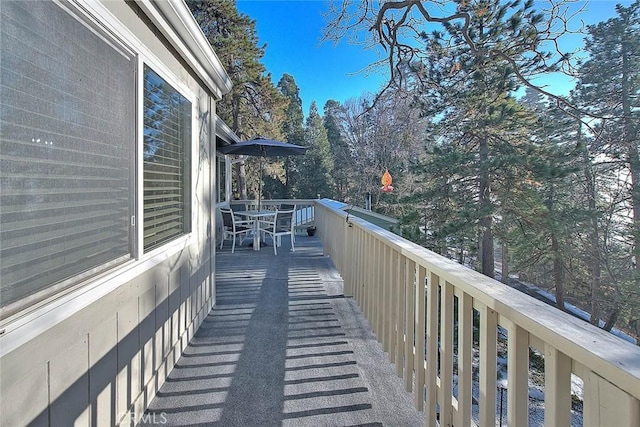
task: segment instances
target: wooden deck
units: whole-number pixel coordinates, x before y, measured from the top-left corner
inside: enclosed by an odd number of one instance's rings
[[[296,236],[296,251],[291,252],[286,238],[276,257],[271,247],[262,247],[260,252],[244,245],[231,254],[229,241],[216,255],[217,304],[205,320],[144,416],[142,425],[158,424],[188,426],[409,426],[424,425],[424,415],[414,409],[412,394],[407,393],[355,302],[342,294],[342,280],[328,257],[323,256],[319,238],[304,235]]]

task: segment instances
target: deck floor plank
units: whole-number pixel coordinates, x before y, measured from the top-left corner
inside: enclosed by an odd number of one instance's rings
[[[394,369],[353,299],[343,297],[342,281],[328,257],[322,256],[322,247],[317,237],[296,236],[296,252],[291,252],[284,239],[276,257],[269,246],[257,251],[243,245],[231,254],[229,244],[216,253],[216,269],[217,303],[203,323],[147,411],[147,420],[165,420],[164,425],[177,426],[267,427],[272,426],[377,426],[404,427],[424,425],[424,415],[414,408],[412,395],[404,390],[403,381],[395,375]]]

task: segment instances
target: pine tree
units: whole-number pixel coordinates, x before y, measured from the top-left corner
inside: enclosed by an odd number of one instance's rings
[[[277,87],[284,97],[288,99],[288,105],[285,111],[285,118],[282,124],[282,133],[287,142],[297,145],[304,145],[304,119],[302,107],[302,101],[299,95],[299,89],[294,79],[294,77],[288,74],[284,74],[278,82]],[[296,192],[294,187],[299,175],[299,164],[301,160],[296,157],[287,157],[284,159],[285,175],[285,185],[283,198],[293,198]]]
[[[249,139],[258,136],[280,137],[280,128],[286,101],[272,83],[271,77],[261,62],[266,46],[259,46],[254,21],[247,16],[238,12],[235,1],[223,0],[187,0],[186,3],[224,66],[233,84],[232,91],[216,104],[216,112],[241,139]],[[244,163],[239,161],[236,165],[236,178],[237,190],[241,199],[247,199],[246,181]],[[254,158],[253,177],[255,190],[259,187],[257,181],[260,176],[258,163]]]
[[[638,151],[638,129],[640,125],[640,99],[638,95],[640,91],[640,1],[636,0],[630,7],[616,6],[618,16],[588,28],[588,36],[586,40],[586,49],[590,58],[581,68],[578,90],[583,102],[593,114],[606,117],[602,124],[602,132],[613,133],[618,142],[614,144],[609,152],[614,158],[620,156],[627,165],[631,174],[631,195],[634,223],[632,234],[636,243],[634,256],[640,260],[640,195],[640,163]],[[640,263],[635,264],[640,268]]]
[[[456,191],[465,191],[466,197],[459,198],[468,201],[455,209],[463,209],[459,215],[474,224],[479,241],[479,270],[490,277],[494,277],[494,242],[497,214],[501,203],[505,203],[505,194],[513,185],[512,181],[522,178],[526,169],[529,115],[509,94],[517,87],[517,75],[512,62],[499,55],[477,56],[476,51],[492,52],[500,46],[510,46],[510,55],[517,56],[530,47],[540,42],[525,23],[541,20],[529,2],[522,6],[518,2],[504,3],[497,0],[486,0],[478,2],[458,1],[458,11],[470,15],[469,21],[463,24],[444,22],[445,32],[423,33],[423,38],[430,61],[412,63],[406,72],[411,75],[414,89],[419,94],[419,102],[426,113],[436,114],[440,138],[439,145],[448,147],[433,153],[448,153],[447,161],[456,160],[464,162],[449,168],[456,171]],[[544,67],[545,56],[541,56],[521,65],[528,74]],[[431,162],[432,166],[442,160],[436,156]]]
[[[628,176],[628,208],[632,214],[626,225],[627,233],[623,231],[619,237],[608,242],[623,242],[625,234],[632,238],[626,242],[627,255],[623,256],[634,271],[632,275],[619,276],[617,289],[627,295],[636,295],[633,299],[626,298],[621,294],[619,299],[625,304],[618,304],[609,315],[606,327],[610,327],[615,323],[623,308],[633,302],[636,319],[640,308],[637,291],[640,287],[640,161],[639,148],[640,140],[640,37],[640,1],[637,0],[628,7],[616,6],[617,16],[593,26],[589,26],[586,41],[586,48],[589,58],[580,68],[580,79],[576,90],[583,104],[588,111],[602,120],[593,128],[598,131],[599,155],[605,157],[611,162],[620,162],[622,168],[620,177],[626,172]],[[625,222],[625,217],[618,214],[616,227]],[[611,250],[616,252],[623,248],[607,246]],[[614,179],[610,185],[618,186]],[[626,270],[619,267],[618,272]]]
[[[330,148],[326,130],[321,117],[318,112],[316,103],[312,102],[310,108],[309,114],[306,121],[304,131],[304,145],[308,147],[306,154],[301,157],[301,163],[297,185],[297,198],[333,197],[333,160],[331,157]]]
[[[330,145],[330,149],[334,164],[333,172],[335,185],[335,199],[345,201],[349,192],[349,184],[351,172],[353,168],[353,164],[349,148],[345,139],[342,125],[345,111],[338,101],[332,100],[328,100],[324,107],[324,125],[327,132],[327,137]]]
[[[516,221],[516,226],[511,228],[509,235],[514,248],[513,255],[518,269],[540,267],[548,273],[537,277],[536,284],[555,289],[557,308],[564,309],[564,301],[568,291],[570,264],[572,257],[572,242],[575,237],[571,230],[583,219],[580,209],[572,203],[573,195],[576,191],[576,176],[580,171],[580,135],[570,131],[574,127],[576,120],[554,108],[537,92],[527,90],[525,96],[519,101],[535,116],[535,122],[529,127],[531,131],[527,157],[527,174],[524,180],[519,183],[511,205],[512,212],[509,217]]]

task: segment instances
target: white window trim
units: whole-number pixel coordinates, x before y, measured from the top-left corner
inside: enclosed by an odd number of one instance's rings
[[[136,96],[139,101],[136,106],[136,124],[137,128],[136,165],[136,241],[134,257],[138,260],[145,260],[164,250],[165,245],[178,241],[187,246],[191,244],[194,238],[196,222],[196,211],[194,204],[196,193],[196,173],[199,149],[197,126],[198,122],[197,111],[198,100],[194,92],[174,75],[156,56],[148,54],[139,54],[138,59],[137,87]],[[145,63],[149,67],[183,96],[191,103],[190,180],[189,186],[191,208],[190,206],[189,232],[163,245],[144,254],[144,227],[143,220],[144,212],[143,189],[144,175],[143,159],[144,139],[144,67]]]
[[[230,196],[231,188],[231,182],[229,178],[230,169],[229,165],[230,159],[228,155],[224,155],[216,152],[216,178],[217,182],[216,191],[217,192],[216,199],[216,206],[224,205],[224,204],[229,202],[231,198]],[[220,191],[219,191],[222,182],[224,183],[224,201],[220,196]],[[225,179],[222,180],[222,175],[223,171],[222,168],[224,168]]]
[[[34,338],[55,326],[91,304],[97,302],[111,292],[161,263],[171,258],[185,248],[184,239],[177,239],[162,247],[163,251],[158,251],[141,262],[133,260],[98,277],[91,278],[88,283],[82,285],[77,289],[50,302],[35,310],[26,309],[8,322],[1,330],[0,341],[0,358]]]
[[[75,286],[30,307],[26,307],[18,312],[0,321],[0,358],[14,350],[104,297],[114,290],[181,252],[192,243],[195,232],[197,210],[194,206],[196,193],[196,175],[199,150],[197,126],[197,98],[187,85],[175,76],[153,53],[100,2],[87,2],[80,0],[69,0],[65,2],[53,0],[67,8],[72,7],[74,12],[93,24],[97,25],[118,42],[137,56],[136,125],[135,196],[136,198],[135,219],[136,243],[132,251],[131,260],[79,283]],[[142,254],[142,225],[139,221],[143,214],[142,206],[143,176],[142,159],[143,137],[143,100],[142,95],[143,66],[144,62],[149,65],[189,100],[192,106],[190,201],[191,205],[190,232],[167,243],[145,254]]]

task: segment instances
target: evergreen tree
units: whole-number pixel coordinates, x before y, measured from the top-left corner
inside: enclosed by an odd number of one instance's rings
[[[602,138],[611,141],[606,154],[615,159],[620,159],[625,162],[630,173],[631,183],[630,193],[634,222],[631,235],[634,236],[635,257],[640,260],[640,163],[638,151],[639,140],[638,131],[640,124],[640,41],[640,1],[636,0],[630,7],[616,6],[618,16],[588,28],[588,35],[586,39],[586,49],[590,58],[580,69],[580,79],[577,90],[583,102],[590,112],[606,118],[601,122],[601,131],[605,134]],[[640,268],[640,263],[635,264]]]
[[[521,271],[541,266],[543,271],[548,273],[536,277],[536,284],[555,290],[557,308],[563,309],[568,289],[572,243],[575,236],[573,229],[583,220],[582,211],[572,200],[577,187],[576,174],[580,172],[580,133],[571,132],[576,120],[554,108],[537,92],[528,89],[521,102],[535,116],[535,122],[529,127],[531,131],[527,159],[527,176],[519,185],[510,205],[511,211],[507,217],[512,224],[507,239],[513,246],[513,253],[517,269]]]
[[[333,173],[335,185],[335,199],[345,201],[349,192],[349,184],[350,178],[353,168],[353,164],[349,148],[345,139],[342,125],[345,111],[338,101],[332,100],[328,100],[324,107],[324,125],[326,130],[334,165]]]
[[[587,111],[602,119],[592,128],[598,132],[598,155],[612,163],[619,162],[622,168],[604,189],[628,188],[626,208],[631,215],[625,216],[625,203],[618,207],[618,212],[612,217],[617,220],[612,225],[621,232],[620,236],[611,236],[606,248],[617,253],[620,261],[624,259],[630,270],[621,265],[615,270],[608,267],[607,272],[621,272],[626,270],[629,274],[617,275],[615,289],[621,303],[611,310],[606,327],[611,327],[626,307],[633,312],[628,315],[637,319],[640,315],[640,302],[638,296],[640,285],[640,158],[639,153],[640,133],[640,1],[637,0],[628,7],[616,6],[617,16],[593,26],[589,26],[586,41],[586,48],[589,58],[580,68],[580,79],[576,90]],[[619,176],[628,176],[627,180],[620,181]]]
[[[224,66],[233,84],[232,91],[216,104],[216,112],[241,139],[249,139],[258,136],[267,136],[279,139],[285,100],[276,89],[270,77],[261,61],[264,55],[265,46],[259,46],[254,21],[247,16],[238,12],[235,1],[223,0],[186,0],[186,3]],[[241,200],[247,198],[246,182],[244,162],[236,163],[236,189]],[[260,174],[257,160],[252,158],[253,183],[252,187],[257,191]]]
[[[299,89],[293,77],[288,74],[284,74],[278,82],[277,87],[284,97],[288,99],[288,105],[285,111],[285,118],[282,125],[282,134],[284,135],[285,141],[297,145],[304,145],[304,119],[302,107],[302,101],[299,95]],[[285,184],[283,198],[292,198],[296,192],[294,187],[299,175],[298,169],[301,159],[294,157],[286,157],[284,161],[285,173]]]
[[[330,198],[333,197],[333,160],[331,156],[329,143],[326,130],[324,126],[322,118],[318,112],[316,103],[312,102],[308,116],[305,124],[304,133],[304,145],[308,147],[306,154],[300,157],[301,163],[297,185],[297,198],[311,198],[315,199],[317,196]]]
[[[441,171],[453,170],[456,183],[452,188],[463,193],[458,198],[462,204],[451,207],[462,211],[455,214],[472,223],[479,239],[478,254],[479,270],[490,277],[494,277],[494,240],[497,215],[501,203],[508,199],[504,196],[515,184],[511,181],[522,179],[526,174],[529,114],[509,95],[517,86],[517,75],[512,62],[499,55],[488,58],[476,55],[477,49],[489,52],[500,46],[511,45],[510,54],[517,57],[525,49],[540,42],[526,24],[542,19],[532,8],[530,2],[522,6],[517,2],[505,3],[498,0],[488,0],[479,2],[458,2],[458,10],[469,15],[469,21],[462,24],[444,22],[445,32],[423,33],[423,38],[430,61],[411,64],[407,71],[412,75],[414,91],[419,94],[418,101],[426,114],[436,114],[441,147],[433,152],[424,172],[429,174],[441,167],[437,164],[442,161],[460,161]],[[530,73],[544,67],[544,55],[521,65]],[[447,158],[439,158],[445,152]]]

